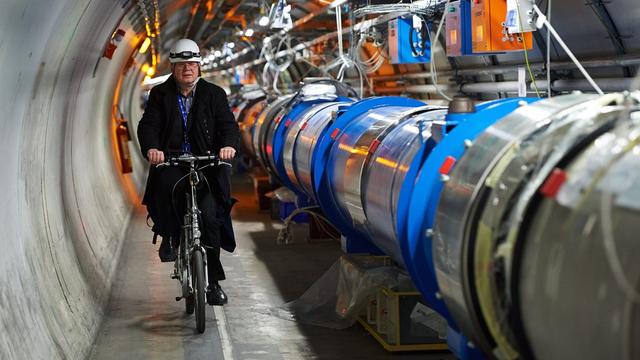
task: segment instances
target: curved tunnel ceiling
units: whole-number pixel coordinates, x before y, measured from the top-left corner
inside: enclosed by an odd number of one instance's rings
[[[3,113],[0,122],[0,146],[4,168],[0,181],[0,219],[2,223],[0,262],[0,312],[3,320],[0,329],[0,358],[77,359],[88,354],[101,321],[128,222],[144,182],[146,165],[136,151],[131,152],[134,173],[122,175],[116,134],[120,118],[135,121],[141,116],[140,83],[144,74],[136,70],[144,60],[136,52],[147,33],[142,7],[150,14],[159,14],[161,59],[176,39],[187,34],[201,41],[203,47],[217,46],[216,41],[232,34],[234,28],[258,13],[255,1],[232,0],[156,1],[29,0],[0,2],[0,77],[3,87],[0,103]],[[617,55],[609,37],[610,33],[595,13],[580,0],[555,1],[558,30],[580,56]],[[625,0],[606,4],[610,16],[616,24],[626,53],[637,53],[640,49],[636,20],[640,14],[635,0]],[[327,5],[327,0],[292,1],[294,21]],[[110,60],[102,56],[107,43],[118,28],[126,32]],[[466,59],[460,66],[474,66],[480,62],[479,58]],[[498,61],[517,61],[513,55],[498,56]],[[220,36],[211,36],[220,28]],[[592,41],[583,41],[586,33]]]

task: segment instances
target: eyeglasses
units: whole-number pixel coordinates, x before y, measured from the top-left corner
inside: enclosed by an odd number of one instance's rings
[[[188,59],[194,57],[200,57],[200,53],[199,52],[185,51],[181,51],[183,52],[175,53],[170,53],[169,56],[172,59],[179,58],[184,59]]]
[[[198,62],[177,62],[179,63],[175,63],[175,66],[179,68],[186,67],[192,68],[196,68],[199,64]]]

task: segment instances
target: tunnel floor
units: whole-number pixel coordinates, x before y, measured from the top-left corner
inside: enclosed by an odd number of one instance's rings
[[[275,241],[280,224],[271,220],[269,214],[258,212],[250,178],[236,175],[233,188],[234,196],[240,200],[234,209],[234,225],[238,246],[233,254],[223,253],[222,260],[228,277],[222,284],[229,297],[229,304],[223,307],[207,307],[207,329],[203,335],[195,332],[195,317],[184,314],[184,303],[173,300],[178,293],[177,281],[168,278],[174,264],[158,262],[157,245],[151,245],[151,233],[146,226],[144,209],[138,208],[134,214],[123,249],[119,270],[108,309],[90,359],[240,359],[453,359],[448,353],[411,353],[393,354],[386,352],[359,324],[344,330],[337,330],[301,324],[277,315],[282,304],[296,299],[326,271],[341,255],[339,243],[330,242],[278,245]]]

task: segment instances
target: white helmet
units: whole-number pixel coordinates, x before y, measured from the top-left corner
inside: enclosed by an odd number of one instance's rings
[[[170,52],[169,59],[171,63],[184,62],[201,62],[202,60],[200,53],[199,47],[193,40],[187,39],[181,39],[176,42],[174,46]]]

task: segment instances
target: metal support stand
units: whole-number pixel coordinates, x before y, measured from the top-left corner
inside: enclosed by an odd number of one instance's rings
[[[472,343],[463,335],[450,327],[449,326],[447,336],[447,341],[449,349],[456,357],[457,359],[464,360],[484,360],[488,358],[478,349],[472,346]]]

